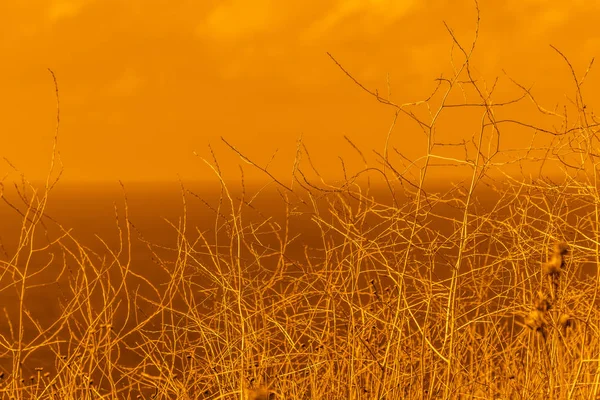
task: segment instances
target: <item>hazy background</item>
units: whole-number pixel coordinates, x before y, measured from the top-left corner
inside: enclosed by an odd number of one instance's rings
[[[207,1],[159,0],[34,0],[0,2],[0,122],[0,156],[6,157],[31,180],[43,179],[48,170],[55,124],[54,87],[47,68],[55,71],[60,87],[62,122],[59,147],[65,167],[64,181],[163,181],[211,179],[211,172],[193,152],[210,159],[208,145],[212,143],[226,177],[237,180],[241,163],[250,178],[258,178],[220,140],[221,135],[263,166],[277,148],[279,152],[270,169],[289,182],[297,138],[302,134],[317,167],[328,176],[341,175],[339,154],[349,163],[362,163],[342,136],[350,137],[373,162],[373,148],[381,153],[394,111],[378,103],[352,83],[325,53],[330,52],[358,79],[372,90],[387,94],[386,77],[389,72],[393,102],[404,103],[425,99],[435,86],[435,77],[451,75],[450,52],[452,41],[443,24],[444,20],[466,46],[473,38],[476,12],[473,1],[407,0],[310,0],[294,1],[254,0]],[[481,1],[481,33],[473,64],[479,76],[491,82],[499,76],[496,101],[511,99],[519,93],[501,70],[532,90],[545,108],[568,103],[573,93],[572,76],[550,43],[563,51],[581,76],[600,47],[600,33],[597,28],[600,3],[587,1],[508,0],[504,1]],[[401,115],[390,142],[411,158],[424,155],[424,136],[412,120]],[[449,113],[440,122],[440,130],[447,139],[471,138],[481,119],[481,110],[464,110],[473,114]],[[553,127],[557,121],[541,120],[536,109],[526,102],[510,111],[512,117]],[[591,107],[598,99],[599,74],[592,72],[583,91]],[[525,136],[505,134],[505,149]],[[13,173],[7,163],[1,162],[0,174]]]

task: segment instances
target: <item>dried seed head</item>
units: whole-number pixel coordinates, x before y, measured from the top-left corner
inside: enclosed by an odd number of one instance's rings
[[[537,331],[543,330],[547,323],[544,312],[537,310],[533,310],[524,318],[525,325],[532,329],[532,330]]]
[[[564,255],[568,253],[569,247],[567,243],[562,241],[555,243],[553,249],[553,253],[550,260],[542,265],[544,274],[554,276],[558,276],[564,266]]]
[[[568,314],[564,313],[565,314],[560,315],[558,322],[560,326],[564,329],[568,328],[573,326],[574,322],[573,318]]]
[[[542,265],[543,274],[547,275],[556,276],[560,274],[562,266],[564,262],[560,254],[554,254],[550,260]]]
[[[569,250],[569,247],[567,243],[562,241],[560,242],[556,242],[554,245],[554,254],[563,255],[567,254]]]
[[[538,292],[538,300],[536,304],[535,303],[536,310],[543,312],[546,312],[552,308],[552,306],[549,297],[541,292]]]

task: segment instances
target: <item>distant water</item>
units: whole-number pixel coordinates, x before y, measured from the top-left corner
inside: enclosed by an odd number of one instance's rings
[[[178,235],[176,228],[181,223],[184,209],[180,185],[176,182],[168,183],[125,183],[125,193],[117,181],[110,184],[69,184],[60,182],[50,194],[46,210],[47,215],[61,224],[79,244],[101,256],[105,255],[110,259],[109,252],[99,238],[103,239],[109,249],[116,252],[119,247],[119,232],[116,226],[120,226],[122,235],[126,236],[125,211],[125,195],[127,199],[129,219],[147,241],[169,248],[176,248]],[[198,238],[198,231],[207,233],[209,240],[214,238],[216,211],[220,196],[220,187],[214,183],[192,183],[184,187],[193,193],[186,193],[187,215],[187,238],[192,241]],[[281,195],[287,196],[287,201],[298,203],[293,195],[275,185],[271,185],[253,198],[262,186],[248,187],[245,198],[252,201],[252,207],[244,206],[243,211],[243,225],[263,222],[266,218],[284,227],[285,202]],[[304,245],[314,249],[322,248],[323,244],[317,225],[311,219],[310,204],[300,210],[304,213],[291,218],[289,229],[290,237],[296,237],[288,249],[288,254],[297,260],[304,259]],[[0,239],[10,259],[14,255],[19,237],[22,218],[15,210],[0,201]],[[131,264],[135,270],[150,276],[160,269],[153,260],[147,246],[138,239],[138,232],[131,230]],[[392,205],[390,192],[385,188],[372,189],[371,194],[388,206]],[[25,207],[12,188],[7,188],[7,198],[24,213]],[[43,227],[38,225],[34,247],[40,247],[48,243],[43,234]],[[49,240],[56,239],[61,234],[53,222],[44,219],[45,224],[50,228]],[[36,254],[35,263],[43,266],[49,259],[49,250]],[[172,251],[157,249],[158,253],[168,259],[175,259],[176,253]],[[240,186],[230,193],[237,207],[241,195]],[[225,194],[221,212],[229,219],[228,199]],[[127,262],[127,242],[120,257],[121,262]],[[326,203],[321,201],[320,215],[326,217]],[[447,231],[452,228],[452,224],[436,227],[440,231]],[[407,201],[397,194],[398,206],[404,206]],[[480,197],[490,204],[489,194]],[[45,297],[44,291],[36,291],[37,296]],[[55,257],[62,257],[55,245]],[[0,259],[8,259],[0,249]],[[456,210],[446,207],[450,213],[457,214]],[[71,240],[64,239],[65,243],[73,244]],[[223,225],[223,219],[219,219],[219,225]],[[26,261],[22,256],[20,263]]]
[[[102,252],[105,248],[96,235],[103,239],[111,249],[118,249],[119,239],[115,207],[118,213],[119,225],[125,234],[125,202],[123,190],[118,182],[107,184],[72,184],[59,182],[55,189],[51,192],[46,210],[47,215],[62,224],[65,229],[71,229],[71,234],[81,245]],[[176,226],[180,223],[183,213],[183,204],[181,188],[177,182],[167,183],[125,183],[125,190],[127,198],[129,219],[148,241],[173,248],[177,245],[177,231],[167,221]],[[209,231],[215,228],[215,210],[219,203],[220,189],[216,183],[192,183],[184,187],[194,194],[186,193],[187,211],[187,232],[190,238],[198,238],[196,230]],[[260,222],[269,217],[283,225],[285,211],[285,203],[280,194],[287,195],[289,200],[293,202],[297,200],[282,188],[278,194],[276,185],[271,185],[254,198],[251,207],[243,207],[244,223]],[[19,236],[22,217],[7,205],[0,201],[0,238],[9,256],[14,254]],[[304,215],[293,217],[290,228],[290,234],[304,234],[294,242],[301,242],[314,246],[320,246],[317,227],[311,220],[311,211],[306,207],[299,210],[310,211]],[[490,209],[500,196],[486,188],[479,190],[475,200],[479,208]],[[144,244],[132,239],[132,263],[147,263],[150,259]],[[379,187],[370,191],[383,205],[392,206],[392,197],[387,188]],[[7,188],[7,197],[24,213],[25,207],[12,188]],[[437,205],[449,215],[459,216],[462,212],[449,205]],[[246,200],[250,200],[262,186],[247,187]],[[230,193],[235,204],[239,204],[240,190],[239,186]],[[448,222],[443,225],[431,228],[441,231],[453,230],[452,223]],[[225,196],[222,212],[226,217],[230,217],[227,207],[228,200]],[[397,194],[398,207],[406,205],[406,200]],[[51,238],[55,238],[59,231],[53,227]],[[212,210],[196,196],[200,197],[211,206]],[[132,230],[131,236],[136,239],[137,233]],[[54,223],[44,220],[49,227]],[[432,187],[432,192],[441,190]],[[44,241],[41,235],[39,245]],[[43,228],[37,227],[40,234]]]
[[[125,193],[116,181],[114,184],[67,184],[59,183],[50,194],[46,210],[46,214],[63,225],[64,229],[72,229],[71,233],[80,243],[93,249],[101,249],[103,246],[96,235],[103,239],[112,246],[118,245],[117,215],[124,234],[126,227],[124,223],[125,215],[125,194],[127,198],[129,219],[143,234],[147,240],[164,245],[175,245],[177,236],[175,229],[168,224],[165,219],[177,226],[179,220],[183,215],[183,206],[180,186],[176,183],[165,184],[139,183],[125,183]],[[22,217],[7,205],[0,202],[0,217],[3,222],[0,228],[0,236],[7,250],[14,249],[18,240]],[[214,220],[214,213],[193,196],[188,193],[188,217],[190,225],[204,225]],[[189,188],[204,197],[206,201],[214,203],[220,193],[215,187],[203,188],[200,183]],[[24,211],[24,203],[17,198],[11,189],[8,197]],[[52,226],[52,222],[44,219],[46,224]],[[137,236],[133,231],[132,236]]]
[[[179,183],[126,183],[124,193],[118,182],[107,184],[69,184],[60,182],[50,195],[46,211],[49,216],[63,225],[80,244],[99,253],[107,253],[105,246],[98,238],[102,238],[109,248],[116,251],[119,245],[119,233],[117,226],[121,227],[123,236],[126,232],[125,215],[125,194],[127,198],[129,219],[147,241],[171,248],[177,247],[177,231],[169,222],[176,227],[181,223],[183,214],[183,201]],[[187,213],[187,226],[186,237],[191,241],[199,237],[197,231],[204,232],[210,236],[215,229],[216,211],[220,196],[220,187],[215,182],[186,184],[185,188],[193,193],[186,193]],[[255,197],[261,186],[248,187],[245,196],[246,201],[252,199],[252,207],[243,206],[243,225],[262,222],[269,218],[283,226],[285,211],[285,202],[281,195],[287,196],[287,201],[298,203],[294,195],[272,184]],[[302,214],[293,216],[289,229],[291,237],[299,234],[288,250],[302,259],[304,243],[313,248],[322,247],[322,241],[316,225],[312,220],[310,205],[298,209]],[[0,238],[9,257],[14,254],[19,236],[22,217],[7,205],[0,201]],[[131,262],[148,272],[152,270],[152,259],[144,243],[137,240],[138,233],[132,230]],[[501,196],[482,186],[477,192],[471,212],[478,209],[491,209]],[[381,187],[371,190],[371,194],[383,205],[392,207],[392,198],[388,188]],[[462,211],[451,204],[438,204],[435,211],[456,218],[461,218]],[[442,220],[439,226],[428,226],[428,228],[447,234],[456,229],[451,220]],[[7,198],[24,212],[25,207],[12,188],[7,188]],[[237,206],[241,195],[239,185],[229,194]],[[56,238],[59,232],[51,221],[44,220],[51,229],[50,239]],[[221,212],[229,219],[228,199],[225,195]],[[402,209],[407,203],[406,199],[396,193],[397,207]],[[42,233],[42,228],[38,226],[37,247],[46,243]],[[327,204],[322,201],[320,207],[321,217],[330,218],[325,211]],[[441,192],[441,189],[433,187],[428,192]],[[0,260],[6,258],[0,248]],[[219,219],[219,225],[223,225],[223,219]],[[573,213],[572,217],[574,222],[577,216]],[[118,214],[118,226],[115,208]],[[550,201],[550,206],[556,206]]]
[[[108,252],[96,235],[104,240],[111,250],[117,251],[119,246],[119,227],[125,235],[125,198],[120,185],[116,182],[112,184],[61,184],[51,193],[46,211],[48,215],[63,225],[81,245],[102,256],[109,256]],[[177,232],[167,221],[178,227],[183,213],[183,202],[179,183],[159,184],[125,183],[129,219],[148,241],[170,248],[177,247]],[[260,222],[270,217],[283,227],[286,204],[280,194],[288,196],[291,201],[295,197],[283,190],[279,194],[272,185],[252,202],[254,208],[244,207],[245,223]],[[300,233],[290,248],[290,255],[296,259],[302,259],[304,244],[316,249],[323,245],[318,230],[311,220],[310,212],[293,218],[290,227],[291,238]],[[197,230],[207,233],[215,229],[215,212],[192,194],[186,192],[187,212],[187,236],[191,241],[198,237]],[[21,218],[18,213],[5,204],[0,202],[0,237],[9,258],[14,255],[20,232]],[[157,266],[145,244],[136,239],[138,234],[132,230],[131,265],[134,270],[145,275],[149,279],[164,279],[164,270]],[[27,300],[34,314],[49,317],[61,314],[56,297],[60,293],[52,286],[42,290],[30,290]],[[214,184],[195,183],[185,187],[202,198],[214,209],[219,205],[220,189]],[[0,290],[0,300],[9,310],[9,315],[13,320],[16,297],[14,288],[8,286],[12,273],[0,276],[0,284],[6,289]],[[498,194],[484,190],[477,194],[478,207],[489,208],[498,200]],[[392,206],[391,195],[387,189],[379,188],[371,193],[384,204]],[[49,262],[49,250],[35,255],[33,260],[34,270]],[[13,191],[7,189],[7,197],[24,213],[25,207]],[[445,233],[454,229],[452,222],[448,221],[443,225],[431,228]],[[40,227],[35,242],[35,247],[41,247],[47,243]],[[49,269],[38,277],[43,280],[53,279],[57,271]],[[441,205],[449,215],[459,216],[461,211],[446,205]],[[62,263],[60,249],[53,248],[56,268]],[[175,259],[175,252],[156,250],[167,259]],[[248,189],[246,200],[250,200],[259,188],[254,186]],[[236,206],[239,202],[240,190],[231,193]],[[60,232],[53,226],[49,239],[55,239]],[[398,207],[406,206],[406,200],[397,195]],[[126,248],[119,258],[122,263],[126,261]],[[7,335],[7,327],[0,327],[0,333]],[[229,218],[228,206],[224,205],[224,214]],[[49,360],[36,360],[41,364],[47,364]],[[22,257],[18,264],[22,266],[26,259]],[[119,225],[115,216],[115,206],[118,213]],[[7,260],[6,256],[0,254],[0,259]],[[49,221],[44,221],[49,226],[55,225]],[[0,367],[7,367],[0,360]]]

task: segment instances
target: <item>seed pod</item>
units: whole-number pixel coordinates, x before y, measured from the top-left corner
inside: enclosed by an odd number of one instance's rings
[[[559,254],[554,254],[551,259],[551,260],[547,262],[542,265],[543,272],[545,275],[556,276],[554,275],[559,275],[562,269],[563,261],[562,256]]]
[[[566,329],[570,327],[573,327],[574,323],[574,321],[572,317],[568,314],[564,313],[565,314],[560,315],[558,322],[561,327],[561,328]]]
[[[535,331],[540,331],[544,329],[547,324],[547,321],[544,312],[537,310],[533,310],[524,318],[525,325]]]
[[[569,247],[567,243],[562,241],[560,242],[556,242],[554,245],[554,254],[563,255],[567,254],[569,250]]]

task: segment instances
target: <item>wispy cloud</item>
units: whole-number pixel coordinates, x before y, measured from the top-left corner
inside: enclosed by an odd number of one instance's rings
[[[277,17],[273,9],[273,5],[271,0],[255,0],[251,1],[233,1],[221,4],[209,12],[205,19],[197,28],[197,34],[202,35],[207,35],[215,39],[228,40],[241,39],[266,30],[272,26]]]
[[[66,18],[77,16],[80,13],[87,2],[86,0],[55,0],[50,2],[47,15],[49,20],[52,22],[55,22],[61,19]]]
[[[109,93],[113,95],[120,96],[127,96],[134,95],[139,87],[143,84],[143,80],[138,72],[131,68],[127,68],[108,88]]]
[[[326,37],[348,19],[352,18],[361,21],[356,27],[366,34],[375,34],[379,32],[390,24],[395,22],[412,11],[419,2],[415,0],[406,0],[402,1],[392,0],[339,0],[331,7],[319,18],[311,24],[305,31],[303,35],[303,40],[312,40]]]

